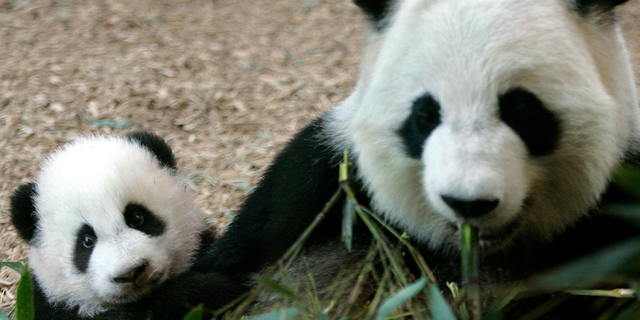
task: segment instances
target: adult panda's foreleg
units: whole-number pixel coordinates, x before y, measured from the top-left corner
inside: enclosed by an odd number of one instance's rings
[[[325,132],[326,115],[309,124],[290,141],[267,170],[254,191],[249,195],[225,233],[209,251],[202,255],[195,268],[200,271],[220,271],[242,277],[258,271],[277,260],[299,237],[338,189],[338,166],[342,158],[342,150],[338,150]],[[335,206],[327,215],[308,240],[310,244],[338,238],[340,230],[341,206]]]

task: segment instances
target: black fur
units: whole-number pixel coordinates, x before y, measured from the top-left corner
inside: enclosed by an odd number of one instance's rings
[[[202,251],[197,262],[189,272],[167,282],[142,301],[131,305],[121,306],[112,312],[127,313],[125,319],[179,319],[191,307],[202,304],[211,311],[223,306],[251,288],[251,275],[274,263],[288,249],[323,208],[329,199],[339,187],[338,178],[338,165],[342,157],[342,150],[335,149],[324,130],[326,118],[320,118],[307,126],[291,140],[265,173],[262,180],[242,205],[237,215],[223,236],[211,246]],[[596,210],[593,215],[577,224],[551,244],[545,245],[521,241],[513,246],[517,249],[485,255],[481,257],[481,277],[489,282],[502,282],[522,278],[560,264],[578,256],[639,234],[638,229],[626,222],[604,214]],[[429,249],[410,237],[410,241],[417,247],[442,284],[460,280],[459,256]],[[339,243],[343,205],[333,207],[305,244],[307,250],[333,244]],[[369,205],[370,200],[361,183],[353,181],[352,185],[362,205]],[[371,235],[359,224],[353,232],[356,243],[367,243]],[[511,314],[518,314],[522,308],[508,309]],[[577,310],[579,315],[587,314],[588,310]]]
[[[363,10],[363,11],[369,18],[373,22],[380,27],[382,21],[387,15],[391,5],[393,1],[391,0],[354,0],[354,3]]]
[[[31,182],[19,186],[10,197],[10,205],[11,219],[12,223],[20,235],[25,241],[30,242],[35,235],[38,218],[36,212],[34,201],[36,195],[37,195],[35,183]]]
[[[131,203],[127,205],[123,214],[127,225],[132,228],[140,231],[150,236],[159,236],[163,234],[165,229],[165,223],[158,217],[145,207],[143,205]]]
[[[92,227],[87,224],[83,224],[78,230],[76,234],[76,242],[75,246],[73,259],[74,265],[79,272],[85,273],[87,269],[93,249],[98,240],[97,236],[94,231]]]
[[[629,0],[575,0],[575,5],[577,9],[581,14],[598,13],[606,12],[610,11],[617,6],[627,2]]]
[[[127,138],[131,141],[137,143],[152,153],[157,159],[160,165],[177,172],[177,166],[175,157],[171,149],[165,140],[152,133],[138,131],[140,132],[134,132],[127,134]]]
[[[404,143],[406,151],[410,157],[418,159],[421,157],[425,141],[429,135],[440,123],[440,104],[429,94],[427,93],[413,101],[412,111],[410,115],[404,122],[398,132]]]
[[[542,156],[550,154],[556,148],[560,134],[560,123],[553,113],[546,109],[541,101],[532,93],[523,89],[517,88],[507,92],[499,98],[499,107],[501,120],[511,127],[520,137],[526,145],[531,155],[536,156]]]
[[[231,270],[240,277],[256,271],[279,258],[284,252],[299,236],[321,210],[338,188],[338,166],[342,158],[342,150],[335,150],[323,134],[324,119],[320,118],[310,124],[295,136],[278,156],[266,172],[256,188],[246,200],[223,236],[196,264],[196,268],[203,271],[218,270]],[[322,232],[315,232],[309,240],[309,244],[334,238],[340,231],[341,211],[338,205],[327,216],[319,227]],[[366,197],[360,194],[366,204]]]

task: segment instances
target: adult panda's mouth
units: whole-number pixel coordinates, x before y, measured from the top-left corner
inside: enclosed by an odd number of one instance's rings
[[[481,252],[485,253],[497,251],[506,247],[512,242],[515,237],[516,232],[520,225],[520,219],[515,219],[514,221],[502,226],[490,228],[478,228],[478,246]],[[460,224],[453,224],[455,232],[454,235],[460,244]]]

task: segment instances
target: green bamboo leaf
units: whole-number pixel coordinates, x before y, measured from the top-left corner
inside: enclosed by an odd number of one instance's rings
[[[204,309],[203,305],[200,305],[190,310],[183,318],[183,320],[202,320],[204,315]]]
[[[287,320],[292,319],[299,314],[299,310],[295,308],[288,308],[290,309],[286,309],[273,312],[266,314],[255,316],[253,316],[246,319],[248,320]]]
[[[615,318],[615,320],[635,320],[640,319],[640,307],[632,305],[619,313]]]
[[[384,319],[390,316],[394,310],[395,310],[401,305],[415,296],[424,289],[427,283],[427,280],[424,276],[414,283],[409,285],[396,293],[383,302],[380,307],[378,311],[377,319],[380,320]]]
[[[355,218],[354,220],[356,214],[353,201],[347,199],[344,204],[343,214],[342,229],[342,240],[346,247],[348,252],[351,252],[352,247],[353,231],[353,227],[355,222]]]
[[[625,165],[617,169],[613,174],[613,183],[624,192],[634,197],[635,199],[640,200],[640,167],[636,166],[629,165]]]
[[[33,294],[32,277],[29,268],[25,267],[22,274],[17,288],[16,295],[16,304],[15,309],[16,313],[15,320],[33,320],[35,315],[34,306],[34,298]]]
[[[21,262],[0,262],[0,265],[8,267],[14,270],[20,274],[22,274],[24,270],[24,264]]]
[[[9,316],[4,312],[0,311],[0,320],[11,320]]]
[[[632,203],[626,203],[624,204],[615,204],[607,206],[603,209],[608,213],[614,215],[632,223],[636,225],[640,226],[640,204]]]
[[[575,288],[588,287],[595,285],[611,276],[620,275],[625,275],[636,276],[640,275],[640,237],[636,237],[631,239],[599,251],[595,253],[574,261],[558,269],[546,273],[535,279],[532,284],[535,288],[553,291],[560,290],[571,287]]]
[[[431,315],[434,320],[455,320],[457,319],[449,304],[440,291],[437,285],[433,284],[430,284],[428,290],[429,288],[428,304]]]
[[[291,289],[280,283],[268,278],[257,276],[254,278],[260,283],[261,283],[270,288],[281,295],[284,296],[294,299],[298,299],[298,298],[295,292]]]

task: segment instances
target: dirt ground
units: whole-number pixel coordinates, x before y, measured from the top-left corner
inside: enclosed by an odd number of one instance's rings
[[[10,225],[8,214],[8,197],[18,184],[32,180],[45,156],[55,148],[74,136],[90,133],[122,134],[141,129],[155,132],[168,140],[177,155],[182,174],[188,177],[197,191],[200,204],[218,225],[224,225],[242,198],[258,180],[262,170],[288,138],[308,121],[346,97],[354,85],[362,39],[362,15],[350,0],[137,0],[0,0],[0,260],[9,261],[24,259],[27,249]],[[640,55],[640,3],[633,1],[623,8],[621,18],[636,66]],[[18,275],[5,268],[0,271],[0,309],[11,306]]]

